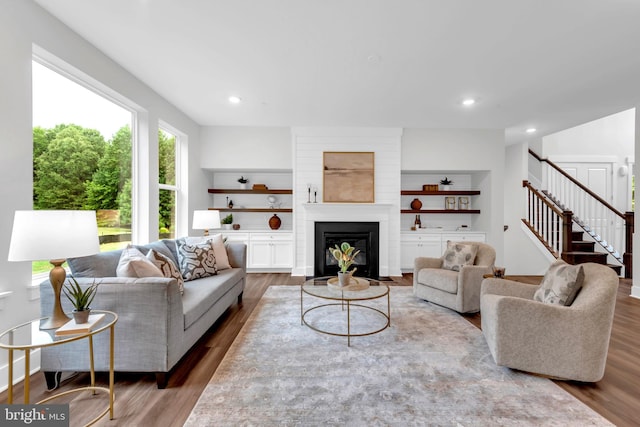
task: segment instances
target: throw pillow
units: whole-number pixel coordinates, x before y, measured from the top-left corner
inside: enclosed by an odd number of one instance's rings
[[[584,271],[582,265],[570,265],[560,259],[551,265],[545,274],[541,283],[534,295],[534,300],[546,303],[562,305],[568,306],[571,305],[582,286],[584,278]]]
[[[116,277],[132,277],[136,278],[147,277],[163,277],[163,273],[137,249],[130,245],[123,249],[116,271]]]
[[[447,248],[443,256],[443,263],[442,268],[460,272],[461,267],[467,265],[473,265],[475,260],[478,248],[476,244],[472,244],[448,241],[447,242]]]
[[[170,258],[152,248],[147,254],[147,258],[157,267],[158,267],[166,278],[176,278],[179,288],[181,294],[184,294],[184,280],[180,272],[174,262]]]
[[[211,241],[207,241],[202,243],[192,244],[188,244],[185,238],[176,240],[179,266],[180,271],[185,281],[193,280],[198,278],[211,276],[217,274],[215,253]]]
[[[211,241],[213,246],[216,260],[216,267],[218,271],[226,269],[232,268],[229,261],[227,252],[224,243],[223,239],[222,234],[216,234],[211,236],[197,237],[187,237],[185,241],[189,244],[204,243],[202,242]]]

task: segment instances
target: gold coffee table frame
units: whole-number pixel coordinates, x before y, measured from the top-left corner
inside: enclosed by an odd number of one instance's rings
[[[367,289],[352,291],[338,290],[327,285],[328,280],[333,278],[330,276],[325,277],[313,278],[306,281],[301,285],[300,300],[301,325],[305,325],[317,332],[329,335],[347,337],[348,346],[350,346],[351,337],[356,337],[372,335],[380,332],[391,326],[390,313],[390,290],[387,284],[374,279],[366,279],[370,285]],[[319,328],[312,325],[306,321],[305,317],[310,311],[321,309],[330,306],[341,306],[344,312],[346,307],[347,333],[330,332]],[[351,306],[362,308],[373,311],[380,314],[385,320],[385,324],[381,328],[370,331],[355,333],[351,333]],[[368,301],[385,297],[387,297],[387,312],[362,304],[363,301]],[[305,310],[303,298],[305,294],[318,298],[336,302],[329,302],[324,304],[314,305]]]
[[[36,403],[41,404],[69,394],[85,391],[92,391],[95,395],[99,390],[109,394],[109,406],[95,418],[85,425],[92,425],[100,419],[109,411],[110,419],[114,418],[114,328],[118,318],[117,314],[103,310],[92,310],[92,314],[106,314],[96,328],[90,332],[56,337],[55,330],[40,330],[40,324],[48,319],[48,317],[33,320],[4,331],[0,336],[0,348],[8,349],[8,404],[13,404],[13,372],[14,350],[24,350],[25,356],[24,403],[29,405],[30,389],[30,350],[64,344],[83,339],[89,339],[90,371],[91,385],[62,392],[51,396]],[[109,358],[109,388],[95,386],[94,354],[93,347],[93,336],[108,329],[110,330]],[[28,341],[21,337],[15,338],[16,334],[23,335],[30,335]]]

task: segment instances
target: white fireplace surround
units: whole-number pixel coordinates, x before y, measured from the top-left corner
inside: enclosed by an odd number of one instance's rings
[[[304,214],[305,276],[314,276],[314,244],[315,222],[379,222],[379,276],[388,276],[390,263],[389,244],[390,239],[389,228],[390,214],[393,205],[377,203],[373,204],[323,203],[308,203],[302,205]]]

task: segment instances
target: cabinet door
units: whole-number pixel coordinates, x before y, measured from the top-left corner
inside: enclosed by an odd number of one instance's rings
[[[249,245],[248,268],[271,268],[272,248],[272,243],[269,241],[251,241]]]
[[[293,268],[293,246],[292,241],[275,241],[271,243],[272,253],[272,267],[277,268]]]
[[[440,235],[403,235],[401,238],[401,269],[406,270],[412,270],[414,266],[414,260],[418,257],[432,257],[437,258],[442,255],[441,246],[441,240]]]

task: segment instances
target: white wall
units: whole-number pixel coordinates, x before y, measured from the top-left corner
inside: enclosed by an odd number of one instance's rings
[[[508,274],[535,275],[544,274],[553,258],[544,247],[538,245],[537,241],[530,232],[526,231],[521,220],[526,215],[526,194],[522,186],[522,181],[528,179],[528,143],[524,143],[507,146],[505,152],[504,190],[505,197],[504,204],[504,217],[508,230],[504,232],[504,244],[506,249],[504,256],[504,265]]]
[[[3,2],[0,17],[0,67],[2,74],[0,81],[0,149],[2,165],[0,177],[3,184],[0,191],[0,264],[0,293],[6,291],[12,292],[8,297],[0,299],[0,329],[4,329],[39,316],[39,300],[30,300],[27,286],[31,283],[31,269],[29,263],[9,263],[7,260],[14,210],[32,208],[32,158],[31,75],[32,45],[37,46],[79,71],[103,83],[105,87],[118,93],[132,105],[137,105],[142,119],[138,135],[142,143],[151,148],[157,145],[157,122],[162,120],[184,133],[189,141],[185,154],[188,160],[189,177],[187,185],[188,209],[203,208],[208,202],[206,174],[200,169],[199,152],[199,126],[126,71],[81,38],[30,0]],[[147,169],[148,175],[141,180],[143,204],[151,208],[157,205],[157,164]],[[152,240],[157,237],[157,211],[152,209],[144,228],[138,233],[141,239]],[[0,352],[0,389],[6,387],[6,352]],[[154,157],[145,151],[144,156]]]
[[[547,136],[543,137],[543,152],[538,154],[555,162],[587,163],[592,162],[613,162],[613,171],[613,195],[612,205],[622,212],[630,210],[630,173],[625,176],[621,176],[618,171],[621,166],[629,166],[630,162],[633,163],[635,138],[635,110],[631,109]]]
[[[202,142],[201,167],[206,169],[227,170],[293,170],[290,127],[256,127],[208,126],[202,128],[201,133]]]
[[[421,170],[449,172],[456,171],[472,173],[478,189],[483,193],[476,197],[478,207],[482,212],[474,224],[474,229],[487,231],[487,242],[495,248],[497,253],[497,264],[503,264],[504,243],[503,238],[504,210],[504,195],[503,191],[505,152],[504,131],[497,129],[484,130],[474,129],[404,129],[402,141],[401,171],[417,171]]]

